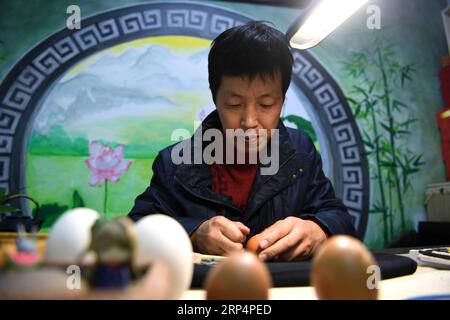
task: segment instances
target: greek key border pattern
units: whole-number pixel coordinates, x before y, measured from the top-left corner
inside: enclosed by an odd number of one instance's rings
[[[363,182],[364,178],[361,162],[361,156],[359,150],[359,145],[353,128],[351,122],[353,115],[348,113],[345,108],[334,87],[327,79],[328,77],[312,64],[307,57],[298,51],[293,51],[294,60],[293,75],[307,88],[311,91],[315,99],[317,107],[323,110],[335,141],[341,162],[340,168],[341,172],[343,189],[342,200],[347,207],[354,220],[355,225],[358,227],[361,219],[361,214],[365,214],[363,196],[365,187]]]
[[[160,4],[158,5],[148,5],[152,9],[144,10],[138,8],[133,12],[122,13],[118,9],[116,16],[101,20],[88,23],[82,22],[82,29],[74,32],[64,30],[66,36],[51,43],[33,57],[27,56],[18,65],[23,66],[16,78],[6,89],[0,104],[0,154],[4,157],[0,158],[0,185],[8,185],[10,177],[9,166],[11,155],[14,151],[13,140],[19,125],[23,111],[30,107],[30,103],[43,83],[68,61],[85,51],[94,48],[100,44],[114,40],[118,43],[128,41],[127,36],[139,33],[158,30],[177,29],[191,30],[192,34],[199,33],[207,28],[212,37],[231,27],[245,24],[245,19],[234,18],[234,14],[220,13],[222,10],[207,6],[190,5],[184,8],[175,8]]]

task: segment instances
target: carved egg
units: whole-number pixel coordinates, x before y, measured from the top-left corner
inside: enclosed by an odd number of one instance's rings
[[[96,220],[100,218],[100,215],[94,210],[87,208],[75,208],[64,213],[53,225],[47,239],[45,254],[45,261],[47,264],[60,265],[65,265],[76,264],[80,262],[81,257],[86,251],[90,244],[91,238],[91,228]]]
[[[170,282],[169,299],[178,299],[190,286],[193,274],[193,248],[189,237],[187,233],[180,223],[174,219],[164,214],[153,214],[140,219],[136,224],[138,237],[137,252],[137,264],[141,266],[149,265],[158,261],[164,264],[168,267],[170,276]]]

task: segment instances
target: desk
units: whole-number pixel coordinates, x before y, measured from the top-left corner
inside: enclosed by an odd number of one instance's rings
[[[416,272],[411,275],[395,278],[381,281],[379,291],[379,300],[399,300],[422,296],[445,294],[450,295],[450,270],[439,270],[434,268],[418,266]],[[274,288],[270,289],[269,295],[269,299],[274,300],[318,300],[313,287],[309,286],[307,287],[296,287]],[[201,300],[205,299],[205,294],[204,290],[190,290],[185,292],[181,299],[188,300]]]
[[[441,270],[429,267],[418,266],[414,274],[380,281],[379,300],[397,300],[429,295],[450,294],[450,270]],[[270,289],[269,295],[270,299],[277,300],[316,300],[317,298],[313,287],[308,286],[304,287],[292,287],[274,288]],[[12,253],[15,248],[15,244],[16,234],[10,233],[2,233],[0,236],[0,244]],[[188,290],[182,295],[180,299],[187,300],[201,300],[205,299],[205,291],[196,289],[198,290]],[[44,254],[46,234],[39,234],[37,247],[40,253]],[[408,249],[395,249],[395,251],[385,251],[407,256]],[[0,267],[4,262],[4,256],[0,249]]]

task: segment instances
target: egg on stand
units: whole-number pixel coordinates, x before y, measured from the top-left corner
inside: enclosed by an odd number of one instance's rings
[[[142,266],[149,265],[156,268],[154,274],[149,274],[146,280],[149,290],[155,290],[154,287],[157,286],[163,291],[166,287],[167,293],[165,299],[178,299],[190,287],[193,275],[193,248],[188,234],[179,222],[167,215],[161,214],[152,214],[141,219],[136,223],[136,227],[138,239],[137,252],[137,265]],[[152,283],[152,279],[158,281]]]
[[[312,286],[314,286],[318,298],[322,300],[376,300],[378,295],[377,284],[373,285],[369,285],[368,278],[372,275],[368,271],[370,266],[376,265],[376,261],[370,251],[366,248],[362,242],[355,238],[344,235],[338,235],[330,238],[319,248],[313,258],[310,277]]]
[[[225,259],[220,262],[209,271],[204,282],[204,288],[206,292],[206,299],[211,300],[267,300],[269,297],[269,290],[272,286],[272,281],[270,273],[266,266],[254,253],[245,251],[239,251],[231,254]]]
[[[96,211],[86,208],[76,208],[66,212],[56,221],[51,230],[47,239],[43,266],[35,270],[2,274],[0,278],[0,285],[1,289],[0,296],[5,299],[75,299],[83,297],[85,295],[87,288],[81,277],[81,272],[75,275],[77,269],[72,269],[74,273],[66,273],[68,267],[72,265],[79,266],[79,256],[88,248],[90,241],[90,228],[99,217]],[[70,283],[72,279],[77,283]]]
[[[168,294],[168,285],[162,279],[168,278],[168,271],[161,263],[156,262],[151,265],[142,266],[138,266],[136,262],[137,257],[136,252],[138,241],[137,229],[133,221],[125,215],[117,218],[107,220],[103,219],[97,220],[92,229],[92,240],[86,255],[93,263],[90,269],[87,273],[88,282],[90,286],[90,290],[84,298],[97,300],[101,299],[108,300],[143,299],[147,300],[152,299],[165,299]]]

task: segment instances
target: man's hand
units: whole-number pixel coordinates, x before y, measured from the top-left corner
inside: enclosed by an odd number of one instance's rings
[[[260,248],[264,249],[259,254],[260,259],[264,261],[275,259],[279,260],[288,261],[310,257],[315,251],[324,241],[328,237],[318,224],[310,220],[304,220],[300,218],[291,216],[278,221],[271,226],[265,229],[261,234]]]
[[[231,221],[223,216],[216,216],[204,222],[194,231],[190,237],[194,248],[194,251],[206,254],[217,255],[225,255],[234,251],[243,250],[243,243],[250,231],[249,228],[240,222]]]

